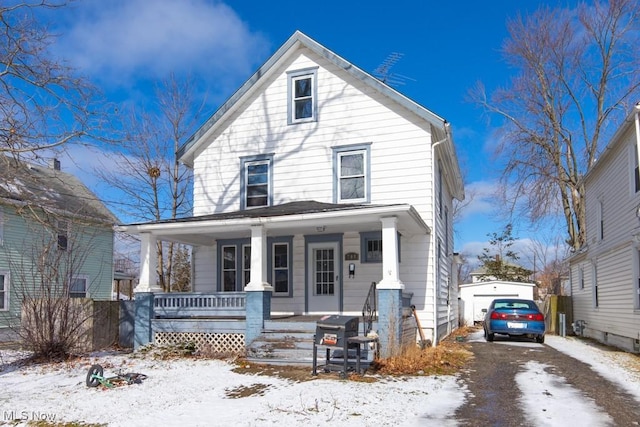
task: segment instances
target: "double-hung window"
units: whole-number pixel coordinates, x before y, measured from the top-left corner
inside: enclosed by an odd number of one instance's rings
[[[288,124],[293,124],[313,121],[317,121],[317,68],[311,68],[294,71],[288,73]]]
[[[592,290],[593,294],[593,305],[594,309],[599,307],[599,302],[598,281],[597,266],[595,260],[592,265],[592,282],[593,286]]]
[[[271,206],[273,198],[272,183],[273,155],[270,155],[245,157],[241,158],[241,197],[242,209],[247,209]]]
[[[370,144],[360,144],[351,146],[334,147],[334,201],[337,203],[347,203],[370,202]]]
[[[222,245],[221,256],[222,282],[222,291],[227,292],[232,292],[237,290],[237,278],[238,276],[237,271],[238,267],[237,262],[237,245]]]
[[[362,258],[362,263],[381,263],[383,259],[382,236],[382,231],[371,231],[369,232],[360,232],[360,242]],[[398,261],[401,261],[401,236],[398,232],[397,237]]]
[[[8,273],[0,272],[0,311],[5,311],[9,309],[9,277]]]
[[[230,292],[241,291],[249,284],[251,275],[251,247],[249,239],[241,239],[237,240],[218,240],[218,245],[220,272],[218,278],[220,284],[219,289],[224,292]],[[274,287],[273,296],[292,296],[292,266],[293,258],[292,246],[293,238],[289,236],[269,237],[267,241],[267,281]],[[241,258],[237,254],[242,254]]]
[[[269,261],[268,280],[274,288],[273,296],[292,296],[292,266],[293,258],[292,244],[293,240],[289,235],[284,237],[276,237],[268,239],[268,257]]]
[[[87,284],[88,280],[87,276],[81,275],[83,276],[75,276],[71,278],[69,286],[69,296],[72,298],[87,298]]]

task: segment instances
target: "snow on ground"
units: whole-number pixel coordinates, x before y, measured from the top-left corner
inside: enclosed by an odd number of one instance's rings
[[[593,400],[583,397],[578,390],[566,383],[565,379],[546,371],[550,366],[534,361],[528,361],[525,366],[525,370],[516,375],[516,382],[522,395],[521,401],[527,414],[532,417],[536,426],[540,427],[547,426],[551,427],[561,425],[575,425],[583,427],[594,427],[612,425],[612,418],[600,409]]]
[[[74,421],[90,423],[106,423],[110,426],[229,426],[310,426],[333,425],[384,426],[417,426],[424,425],[455,426],[454,412],[465,402],[468,391],[455,376],[392,378],[381,378],[372,383],[319,378],[301,382],[269,376],[249,375],[232,372],[233,366],[223,361],[186,359],[162,361],[122,354],[101,353],[70,363],[15,367],[9,363],[26,354],[15,351],[0,350],[4,367],[0,375],[0,424],[15,419],[24,422],[36,419]],[[537,425],[604,425],[608,418],[593,401],[586,401],[579,391],[572,388],[542,364],[530,362],[516,378],[522,394],[521,403],[526,414],[537,412]],[[640,372],[624,368],[627,362],[638,357],[621,352],[606,351],[576,339],[547,336],[547,344],[592,365],[596,370],[627,389],[640,401]],[[85,387],[87,369],[95,362],[105,367],[105,375],[111,375],[121,369],[125,372],[141,372],[149,377],[141,383],[110,389]],[[504,342],[497,345],[529,345],[535,352],[541,344]],[[470,340],[483,341],[480,333],[471,335]],[[546,399],[547,392],[555,397]]]
[[[186,360],[160,361],[130,358],[119,355],[97,357],[80,363],[51,366],[31,366],[0,374],[0,389],[11,393],[0,393],[0,420],[18,419],[29,420],[42,418],[95,423],[107,423],[111,426],[176,426],[180,425],[199,426],[290,426],[359,425],[370,426],[423,425],[428,420],[438,425],[456,425],[446,420],[452,419],[456,408],[464,401],[464,392],[456,383],[455,377],[424,377],[385,379],[372,383],[323,379],[301,382],[265,376],[239,374],[232,371],[233,366],[218,360]],[[85,387],[86,374],[91,363],[101,363],[105,368],[105,375],[112,375],[121,366],[125,372],[141,372],[149,377],[141,383],[110,389]],[[232,397],[244,392],[251,395],[247,397]]]

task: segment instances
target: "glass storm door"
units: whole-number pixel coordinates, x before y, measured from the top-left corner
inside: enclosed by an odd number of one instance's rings
[[[341,280],[339,266],[339,248],[337,243],[333,242],[326,243],[310,243],[308,247],[308,252],[309,256],[307,270],[309,276],[308,279],[309,313],[339,313],[340,286]]]

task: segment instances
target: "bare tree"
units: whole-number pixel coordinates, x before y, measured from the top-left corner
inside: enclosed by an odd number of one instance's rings
[[[60,59],[51,57],[49,49],[54,39],[53,35],[40,19],[49,11],[64,7],[64,2],[55,0],[25,0],[0,3],[0,154],[16,157],[32,156],[41,150],[57,148],[91,134],[101,123],[101,116],[94,107],[96,91],[86,80],[78,76]]]
[[[125,217],[143,221],[157,221],[177,218],[188,214],[191,210],[190,190],[192,182],[191,171],[179,163],[176,157],[177,150],[194,126],[200,107],[194,107],[193,87],[188,80],[180,82],[173,76],[156,88],[156,113],[131,113],[127,126],[128,134],[121,151],[111,154],[110,160],[120,165],[116,172],[111,172],[106,167],[95,171],[108,184],[120,192],[121,197],[118,203]],[[175,259],[174,242],[157,242],[157,271],[162,289],[167,292],[171,290],[173,264]]]
[[[595,162],[603,139],[612,134],[614,119],[625,116],[631,103],[635,103],[639,94],[640,44],[636,41],[640,26],[640,4],[635,0],[610,0],[606,2],[582,3],[574,10],[543,7],[527,18],[517,17],[507,23],[510,38],[502,46],[506,60],[518,73],[507,86],[494,92],[490,99],[481,84],[472,93],[472,98],[490,113],[503,119],[498,153],[507,161],[503,174],[504,193],[514,212],[518,211],[536,223],[550,214],[562,213],[566,227],[567,244],[575,250],[585,244],[585,213],[583,176]]]
[[[512,235],[512,225],[508,223],[500,234],[494,232],[488,235],[491,248],[484,248],[482,254],[477,256],[485,273],[479,276],[481,281],[498,280],[503,280],[515,282],[530,282],[531,271],[516,264],[521,257],[512,247],[516,240]]]
[[[538,286],[538,290],[542,296],[549,294],[560,294],[562,290],[560,285],[562,279],[568,272],[568,266],[564,261],[567,257],[569,247],[562,240],[560,236],[553,236],[547,239],[543,236],[539,239],[531,240],[529,243],[530,253],[524,256],[533,268],[534,280]]]

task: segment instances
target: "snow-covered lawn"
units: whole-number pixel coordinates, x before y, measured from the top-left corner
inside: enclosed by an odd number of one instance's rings
[[[455,376],[390,378],[379,378],[374,382],[364,382],[319,378],[308,381],[298,381],[277,377],[233,372],[235,366],[219,360],[156,360],[123,354],[98,354],[68,363],[25,366],[15,369],[8,363],[18,355],[16,351],[0,350],[5,366],[0,375],[0,424],[16,419],[23,421],[41,419],[107,424],[111,426],[301,426],[341,425],[382,426],[456,425],[454,411],[465,403],[467,389]],[[620,352],[604,351],[575,339],[547,336],[547,344],[590,364],[598,371],[618,382],[640,401],[640,372],[629,367],[638,357]],[[561,379],[545,373],[544,366],[532,363],[515,381],[529,381],[528,377],[535,376],[545,390],[551,387],[564,387],[565,399],[558,403],[563,408],[547,408],[553,419],[548,425],[564,425],[575,424],[577,414],[566,411],[567,406],[579,408],[581,416],[593,421],[606,422],[607,415],[601,413],[593,402],[584,402],[577,390],[567,390]],[[149,377],[141,383],[110,389],[85,387],[87,369],[95,362],[103,365],[108,376],[120,369],[126,372],[141,372]],[[528,401],[539,404],[541,390],[536,387],[528,386],[521,389],[524,394],[522,404],[526,409]]]

